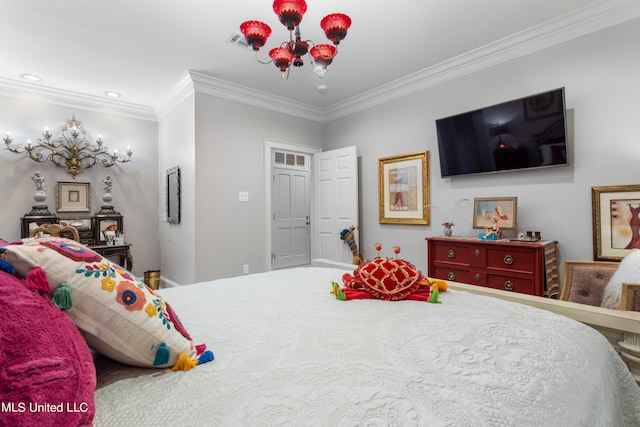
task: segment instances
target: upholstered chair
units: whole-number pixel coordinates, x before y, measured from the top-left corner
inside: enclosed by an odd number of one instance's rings
[[[560,296],[560,300],[568,301],[595,306],[601,306],[603,302],[603,298],[605,294],[605,289],[618,269],[621,263],[617,262],[597,261],[565,261],[564,268],[564,277],[563,284]],[[632,292],[640,288],[640,284],[634,284],[624,283],[621,288],[621,299],[620,310],[627,310],[640,311],[640,292]]]
[[[605,288],[611,278],[619,265],[619,262],[591,261],[566,261],[564,265],[564,278],[563,285],[560,296],[561,300],[569,301],[594,306],[600,306],[602,301]]]

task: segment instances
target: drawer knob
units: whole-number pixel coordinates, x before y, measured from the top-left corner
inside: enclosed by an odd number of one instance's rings
[[[455,273],[451,272],[449,272],[448,275],[448,280],[453,281],[455,281]]]
[[[514,261],[513,257],[510,255],[506,255],[504,259],[504,263],[507,265],[512,265]]]
[[[476,281],[479,282],[481,278],[480,274],[478,273],[476,273],[475,278]]]
[[[453,249],[449,249],[447,253],[448,258],[452,259],[455,258],[455,251]]]
[[[478,249],[476,249],[474,253],[477,258],[481,257],[480,256],[480,250]]]
[[[509,291],[511,291],[515,288],[514,287],[513,283],[509,280],[507,280],[504,285],[505,289]]]

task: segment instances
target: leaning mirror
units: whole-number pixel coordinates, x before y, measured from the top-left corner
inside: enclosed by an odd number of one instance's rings
[[[176,166],[167,171],[166,186],[167,191],[166,195],[167,203],[167,222],[171,224],[180,224],[180,208],[181,204],[180,197],[180,168]]]

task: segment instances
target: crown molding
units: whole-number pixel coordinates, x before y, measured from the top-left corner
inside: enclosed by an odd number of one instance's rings
[[[489,44],[412,74],[328,107],[324,111],[326,123],[333,120],[394,100],[423,89],[431,87],[538,51],[636,18],[640,16],[640,0],[604,0],[516,34]]]
[[[195,92],[234,101],[269,110],[314,121],[325,122],[324,111],[321,109],[261,91],[232,83],[219,79],[210,76],[190,69],[189,73],[194,85]]]
[[[189,72],[186,72],[180,80],[169,93],[164,101],[156,110],[156,114],[159,121],[163,119],[166,115],[191,95],[195,93],[193,81]]]
[[[58,89],[40,85],[8,79],[0,78],[0,95],[16,98],[29,100],[89,110],[126,116],[139,119],[150,120],[157,121],[157,116],[151,107],[119,101],[71,91]]]

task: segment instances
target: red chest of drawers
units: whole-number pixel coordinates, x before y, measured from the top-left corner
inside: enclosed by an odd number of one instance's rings
[[[428,271],[429,277],[453,281],[539,296],[546,296],[548,272],[553,272],[557,276],[555,253],[556,242],[550,241],[527,242],[506,240],[490,241],[481,240],[476,237],[427,237]],[[552,257],[545,256],[551,252],[554,253]]]

